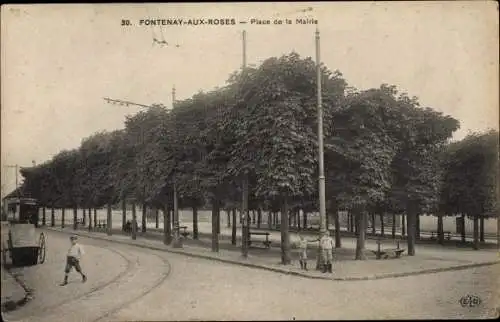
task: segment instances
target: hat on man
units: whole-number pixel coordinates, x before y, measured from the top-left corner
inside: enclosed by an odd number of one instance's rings
[[[72,240],[76,240],[77,238],[77,236],[75,235],[73,235],[69,238]]]

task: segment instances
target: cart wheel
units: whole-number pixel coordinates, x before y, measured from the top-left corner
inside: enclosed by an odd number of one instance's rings
[[[38,263],[42,264],[43,263],[44,263],[46,255],[46,241],[44,233],[41,233],[40,236],[39,242],[38,259]]]

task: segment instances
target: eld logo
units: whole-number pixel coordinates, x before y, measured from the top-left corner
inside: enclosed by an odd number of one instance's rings
[[[467,295],[463,297],[462,297],[459,302],[462,307],[468,307],[470,308],[479,306],[481,304],[481,300],[480,297],[473,295]]]

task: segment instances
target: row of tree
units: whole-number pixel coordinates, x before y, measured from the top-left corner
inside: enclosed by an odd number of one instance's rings
[[[310,58],[302,59],[295,52],[278,58],[267,59],[258,68],[246,68],[231,75],[226,86],[207,93],[201,92],[189,99],[175,102],[172,110],[156,105],[127,118],[123,130],[97,133],[83,140],[79,148],[61,152],[51,160],[35,167],[22,169],[24,189],[46,206],[60,208],[66,207],[97,208],[127,200],[162,209],[168,214],[172,208],[198,208],[208,204],[213,209],[213,250],[218,251],[217,224],[221,208],[235,208],[245,200],[249,209],[262,209],[281,213],[282,241],[282,263],[290,263],[290,250],[288,232],[288,214],[300,209],[310,213],[318,208],[318,159],[316,81],[316,65]],[[463,214],[475,217],[496,215],[496,181],[498,169],[498,133],[474,134],[459,142],[448,144],[452,134],[460,127],[457,120],[432,109],[420,107],[417,98],[398,93],[395,86],[383,85],[379,88],[362,91],[349,87],[339,72],[332,72],[321,65],[324,120],[325,159],[327,212],[333,214],[336,226],[336,246],[341,246],[337,209],[348,209],[356,220],[358,235],[357,259],[362,259],[368,214],[390,213],[407,216],[408,254],[414,255],[416,223],[420,214],[451,215]]]

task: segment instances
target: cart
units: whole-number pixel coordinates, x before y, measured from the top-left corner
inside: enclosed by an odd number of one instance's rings
[[[38,222],[38,206],[36,200],[31,198],[14,198],[5,200],[6,203],[7,221],[2,223],[2,260],[5,264],[8,253],[13,266],[21,266],[41,264],[44,263],[46,255],[46,236],[43,232],[38,235],[36,229]]]

